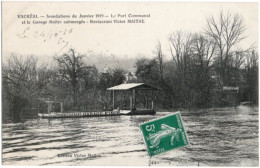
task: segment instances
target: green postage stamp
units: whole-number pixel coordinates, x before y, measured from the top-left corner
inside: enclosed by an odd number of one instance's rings
[[[142,131],[148,152],[149,155],[152,156],[168,151],[174,149],[185,146],[189,144],[188,140],[182,121],[181,117],[180,112],[176,112],[176,113],[157,119],[141,124],[140,127]]]

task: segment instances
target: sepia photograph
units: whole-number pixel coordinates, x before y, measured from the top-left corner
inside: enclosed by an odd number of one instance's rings
[[[259,49],[258,2],[108,2],[33,1],[21,2],[3,1],[1,5],[1,116],[1,154],[3,166],[143,166],[161,166],[254,167],[259,167],[259,150],[258,65]]]

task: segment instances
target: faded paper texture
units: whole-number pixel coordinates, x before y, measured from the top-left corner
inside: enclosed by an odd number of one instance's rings
[[[248,3],[223,2],[215,3],[144,2],[2,2],[2,165],[37,165],[110,166],[118,165],[125,166],[259,166],[258,107],[258,3]],[[139,125],[143,123],[169,115],[177,111],[180,111],[189,142],[187,146],[151,157],[148,154]]]

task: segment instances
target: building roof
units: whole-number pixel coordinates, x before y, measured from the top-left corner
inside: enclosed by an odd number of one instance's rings
[[[130,72],[135,75],[137,70],[137,68],[133,67],[135,68],[130,68],[129,67],[128,72]]]
[[[238,91],[239,89],[239,87],[235,87],[227,86],[223,86],[223,90],[232,91]]]
[[[100,73],[107,74],[111,71],[110,68],[106,67],[102,69],[104,70],[100,71],[102,72]]]
[[[144,83],[125,83],[127,84],[122,84],[108,88],[107,90],[127,90],[131,89],[146,90],[158,90],[158,89],[154,87]]]
[[[223,86],[223,91],[236,91],[238,94],[239,90],[239,87],[225,86]]]

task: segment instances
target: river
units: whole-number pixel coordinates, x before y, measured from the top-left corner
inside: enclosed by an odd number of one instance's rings
[[[191,112],[181,111],[182,118],[189,140],[189,145],[185,147],[173,150],[150,158],[147,153],[146,149],[139,126],[141,123],[170,114],[170,112],[159,112],[153,116],[121,116],[57,119],[28,119],[21,123],[7,123],[2,125],[2,159],[4,165],[103,165],[131,165],[146,166],[150,165],[177,166],[259,166],[258,157],[258,109],[252,108],[245,106],[238,106],[237,109],[231,108],[222,108],[215,111],[207,109]]]

